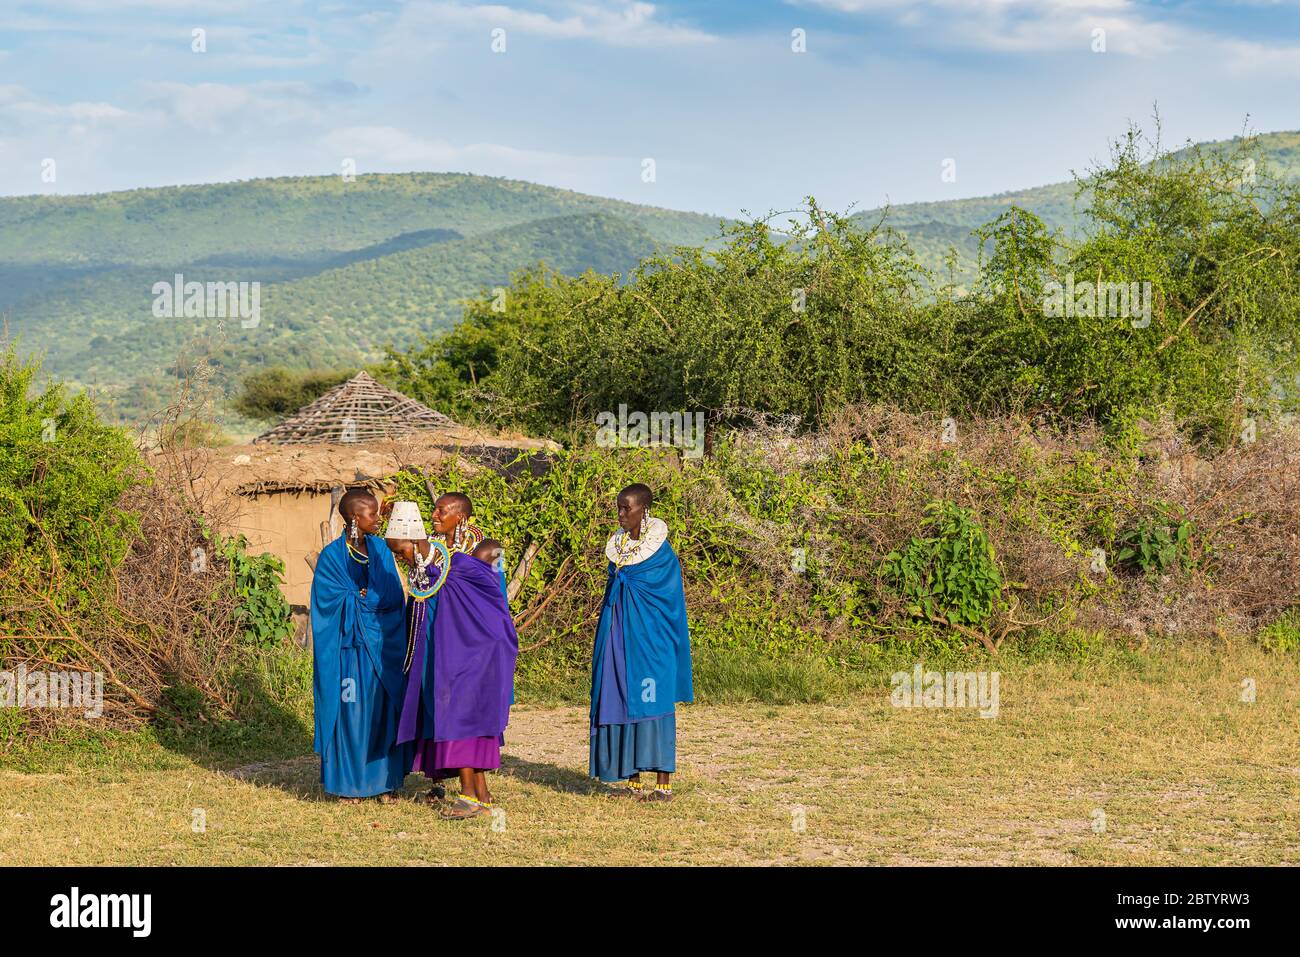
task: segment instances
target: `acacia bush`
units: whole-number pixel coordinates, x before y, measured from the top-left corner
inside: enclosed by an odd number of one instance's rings
[[[605,583],[604,543],[614,526],[614,495],[631,481],[646,481],[656,492],[655,513],[666,520],[683,563],[694,639],[701,647],[757,653],[772,659],[807,654],[850,665],[872,644],[900,640],[999,649],[1009,640],[1078,627],[1120,635],[1250,633],[1285,617],[1300,593],[1299,438],[1287,429],[1218,451],[1212,463],[1168,426],[1145,424],[1145,436],[1118,447],[1093,425],[1069,427],[1011,417],[961,422],[954,433],[939,417],[869,406],[847,408],[816,433],[764,421],[720,435],[711,456],[694,461],[663,450],[574,447],[557,454],[548,472],[451,469],[433,476],[402,473],[397,494],[431,508],[428,488],[465,490],[475,503],[475,520],[507,546],[508,572],[536,550],[521,574],[512,606],[521,634],[521,668],[585,669]],[[1169,514],[1171,508],[1196,527],[1196,545],[1186,562],[1175,561],[1154,575],[1133,574],[1121,558],[1132,529]]]
[[[398,389],[454,410],[457,415],[556,436],[611,409],[703,412],[714,427],[743,423],[745,410],[796,417],[805,430],[824,426],[844,406],[867,403],[959,417],[1044,414],[1074,422],[1096,422],[1118,435],[1139,418],[1172,418],[1223,448],[1248,420],[1300,410],[1300,184],[1276,178],[1267,164],[1252,166],[1251,143],[1243,140],[1234,152],[1187,150],[1172,154],[1133,131],[1115,143],[1111,160],[1078,180],[1081,235],[1054,234],[1033,214],[1014,206],[974,233],[983,254],[975,283],[966,290],[927,270],[885,219],[869,224],[825,211],[811,198],[785,222],[756,221],[729,226],[719,249],[677,248],[652,255],[627,274],[567,277],[542,267],[519,273],[507,289],[469,301],[459,327],[408,351],[393,351],[376,373]],[[1123,314],[1104,290],[1113,284],[1136,284],[1140,296]],[[1074,288],[1069,310],[1052,308],[1053,289]]]
[[[243,377],[239,393],[235,396],[232,406],[236,412],[253,420],[279,420],[290,415],[355,374],[355,370],[295,370],[277,366],[249,373]]]
[[[19,361],[10,346],[0,366],[0,647],[0,670],[93,672],[104,675],[104,725],[119,726],[179,718],[171,705],[178,694],[194,696],[208,714],[234,715],[237,696],[232,674],[241,649],[267,645],[287,632],[289,616],[273,558],[247,555],[242,542],[223,540],[209,530],[220,523],[220,507],[194,497],[201,477],[191,472],[193,459],[164,448],[147,463],[127,432],[102,424],[85,395],[70,396],[58,383],[37,388],[38,363]],[[84,712],[53,709],[23,709],[5,713],[4,736],[42,734],[68,721],[80,721]],[[159,416],[158,435],[180,437],[190,417],[176,409]]]

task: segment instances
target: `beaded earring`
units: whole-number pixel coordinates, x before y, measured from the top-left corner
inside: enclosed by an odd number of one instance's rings
[[[453,541],[453,547],[458,550],[461,550],[464,543],[464,522],[462,521],[457,523],[454,534]]]
[[[355,542],[359,541],[359,534],[357,522],[355,518],[353,518],[350,525],[349,538]]]
[[[643,513],[643,514],[640,524],[639,538],[644,538],[648,529],[649,515],[649,508],[647,506]]]

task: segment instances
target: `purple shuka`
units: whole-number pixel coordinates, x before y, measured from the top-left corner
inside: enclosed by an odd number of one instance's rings
[[[399,722],[398,745],[418,740],[421,721],[422,697],[421,693],[426,669],[428,626],[427,616],[431,608],[436,610],[436,595],[424,600],[409,600],[407,618],[409,654],[407,682]],[[425,723],[433,724],[430,717]]]
[[[519,640],[501,586],[500,572],[490,564],[463,552],[454,552],[448,579],[439,593],[432,629],[433,645],[434,741],[443,742],[482,737],[499,738],[508,723]]]

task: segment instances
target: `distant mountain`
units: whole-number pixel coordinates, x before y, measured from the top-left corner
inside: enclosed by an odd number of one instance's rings
[[[922,264],[942,274],[944,261],[951,246],[958,250],[958,280],[972,278],[979,253],[978,242],[971,234],[972,230],[995,219],[1014,204],[1038,215],[1050,229],[1060,229],[1066,236],[1077,235],[1082,222],[1076,183],[1062,182],[983,197],[905,204],[889,207],[887,223],[908,238]],[[1257,136],[1260,160],[1284,179],[1300,180],[1300,132],[1277,132]],[[881,208],[854,214],[855,221],[872,225],[885,213]],[[1229,150],[1238,141],[1225,140],[1202,144],[1198,147],[1206,152]],[[1086,207],[1086,196],[1080,201]]]
[[[541,262],[566,273],[627,271],[659,246],[704,246],[719,237],[721,217],[660,209],[517,181],[469,175],[421,173],[360,176],[346,184],[340,176],[274,179],[204,186],[159,188],[90,196],[0,198],[0,308],[25,349],[47,353],[46,371],[98,393],[103,404],[129,420],[158,407],[173,390],[168,373],[182,353],[211,355],[230,386],[249,368],[276,362],[315,367],[352,365],[378,357],[385,344],[405,345],[456,322],[463,298],[507,282],[511,273]],[[181,274],[187,282],[260,282],[261,320],[256,329],[244,330],[236,320],[155,318],[153,286]]]
[[[24,350],[47,353],[46,372],[95,392],[107,409],[123,420],[135,420],[164,404],[174,391],[177,358],[208,356],[228,389],[250,370],[272,363],[315,368],[354,366],[378,357],[388,342],[400,347],[455,324],[464,298],[506,283],[512,273],[542,261],[568,275],[594,270],[625,273],[658,246],[708,246],[719,241],[720,217],[650,207],[512,180],[459,174],[370,174],[345,183],[339,176],[283,178],[200,186],[156,188],[89,196],[0,197],[0,310]],[[1073,183],[1058,183],[992,196],[890,207],[887,222],[908,237],[922,262],[940,273],[950,246],[959,253],[959,282],[970,280],[979,252],[971,230],[1018,204],[1070,235],[1081,227]],[[155,283],[172,283],[178,273],[188,282],[260,282],[261,315],[257,328],[244,329],[237,319],[159,318],[153,313]],[[1282,132],[1258,137],[1262,160],[1284,176],[1300,179],[1300,133]],[[855,214],[864,225],[880,218],[881,210]],[[1227,150],[1233,140],[1201,147]]]
[[[448,229],[468,237],[535,220],[600,211],[640,223],[659,243],[698,245],[716,234],[719,217],[661,209],[513,180],[461,174],[411,173],[363,175],[345,183],[340,176],[275,178],[211,185],[153,188],[87,196],[35,196],[0,199],[0,262],[71,265],[120,264],[171,266],[239,255],[250,266],[277,260],[309,263],[422,229]]]

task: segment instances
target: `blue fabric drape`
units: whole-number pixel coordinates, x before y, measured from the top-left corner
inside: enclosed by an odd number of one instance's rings
[[[593,651],[591,725],[602,725],[601,714],[624,714],[629,723],[673,713],[675,702],[693,701],[690,643],[680,562],[670,545],[665,542],[647,561],[617,569],[611,562],[608,567],[608,582]],[[617,624],[622,640],[623,673],[621,687],[616,692],[622,708],[601,701],[603,691],[619,682],[607,682],[606,655]]]
[[[392,554],[382,539],[367,535],[368,564],[362,565],[349,557],[343,537],[327,545],[318,558],[311,590],[315,724],[314,749],[322,757],[322,782],[327,792],[355,797],[375,795],[401,786],[410,757],[395,744],[397,715],[402,687],[402,667],[405,653],[404,594]]]

